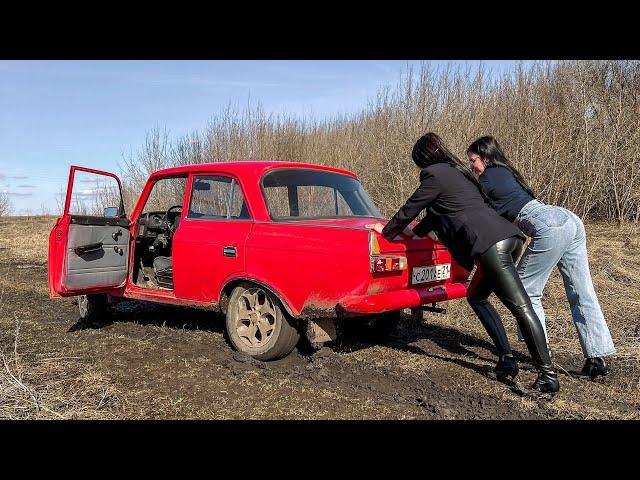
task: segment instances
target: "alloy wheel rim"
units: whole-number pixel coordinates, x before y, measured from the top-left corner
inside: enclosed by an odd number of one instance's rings
[[[244,344],[251,348],[260,348],[269,342],[275,330],[276,316],[276,309],[265,291],[259,288],[252,288],[247,290],[238,298],[237,305],[237,309],[238,313],[236,325],[236,333]]]

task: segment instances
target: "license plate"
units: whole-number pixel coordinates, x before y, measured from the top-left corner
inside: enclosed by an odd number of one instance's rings
[[[449,279],[451,266],[450,264],[443,264],[441,265],[418,267],[414,267],[412,270],[412,284],[417,284]]]

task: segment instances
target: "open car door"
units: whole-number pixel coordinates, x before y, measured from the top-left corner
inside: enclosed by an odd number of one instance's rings
[[[125,213],[120,179],[112,173],[71,165],[63,214],[57,221],[49,235],[48,268],[48,276],[50,297],[69,296],[120,291],[124,289],[128,272],[130,237],[130,222]]]

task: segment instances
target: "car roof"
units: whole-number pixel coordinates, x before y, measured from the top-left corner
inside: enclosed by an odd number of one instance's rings
[[[156,177],[215,171],[224,172],[234,174],[241,176],[249,176],[260,177],[266,172],[272,169],[281,168],[291,168],[310,169],[328,171],[342,174],[357,178],[357,175],[352,172],[334,167],[301,162],[271,161],[258,161],[247,160],[243,161],[237,161],[193,164],[180,166],[159,170],[153,173],[150,177]]]

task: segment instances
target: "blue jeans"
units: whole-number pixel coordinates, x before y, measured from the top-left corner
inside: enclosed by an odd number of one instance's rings
[[[532,200],[523,207],[514,222],[531,240],[520,260],[517,269],[525,289],[530,297],[534,309],[546,331],[545,316],[541,301],[544,288],[555,265],[557,265],[562,276],[573,319],[585,358],[612,355],[615,351],[612,339],[597,298],[591,278],[588,261],[585,228],[580,218],[570,211],[561,207],[544,204],[536,200]]]

